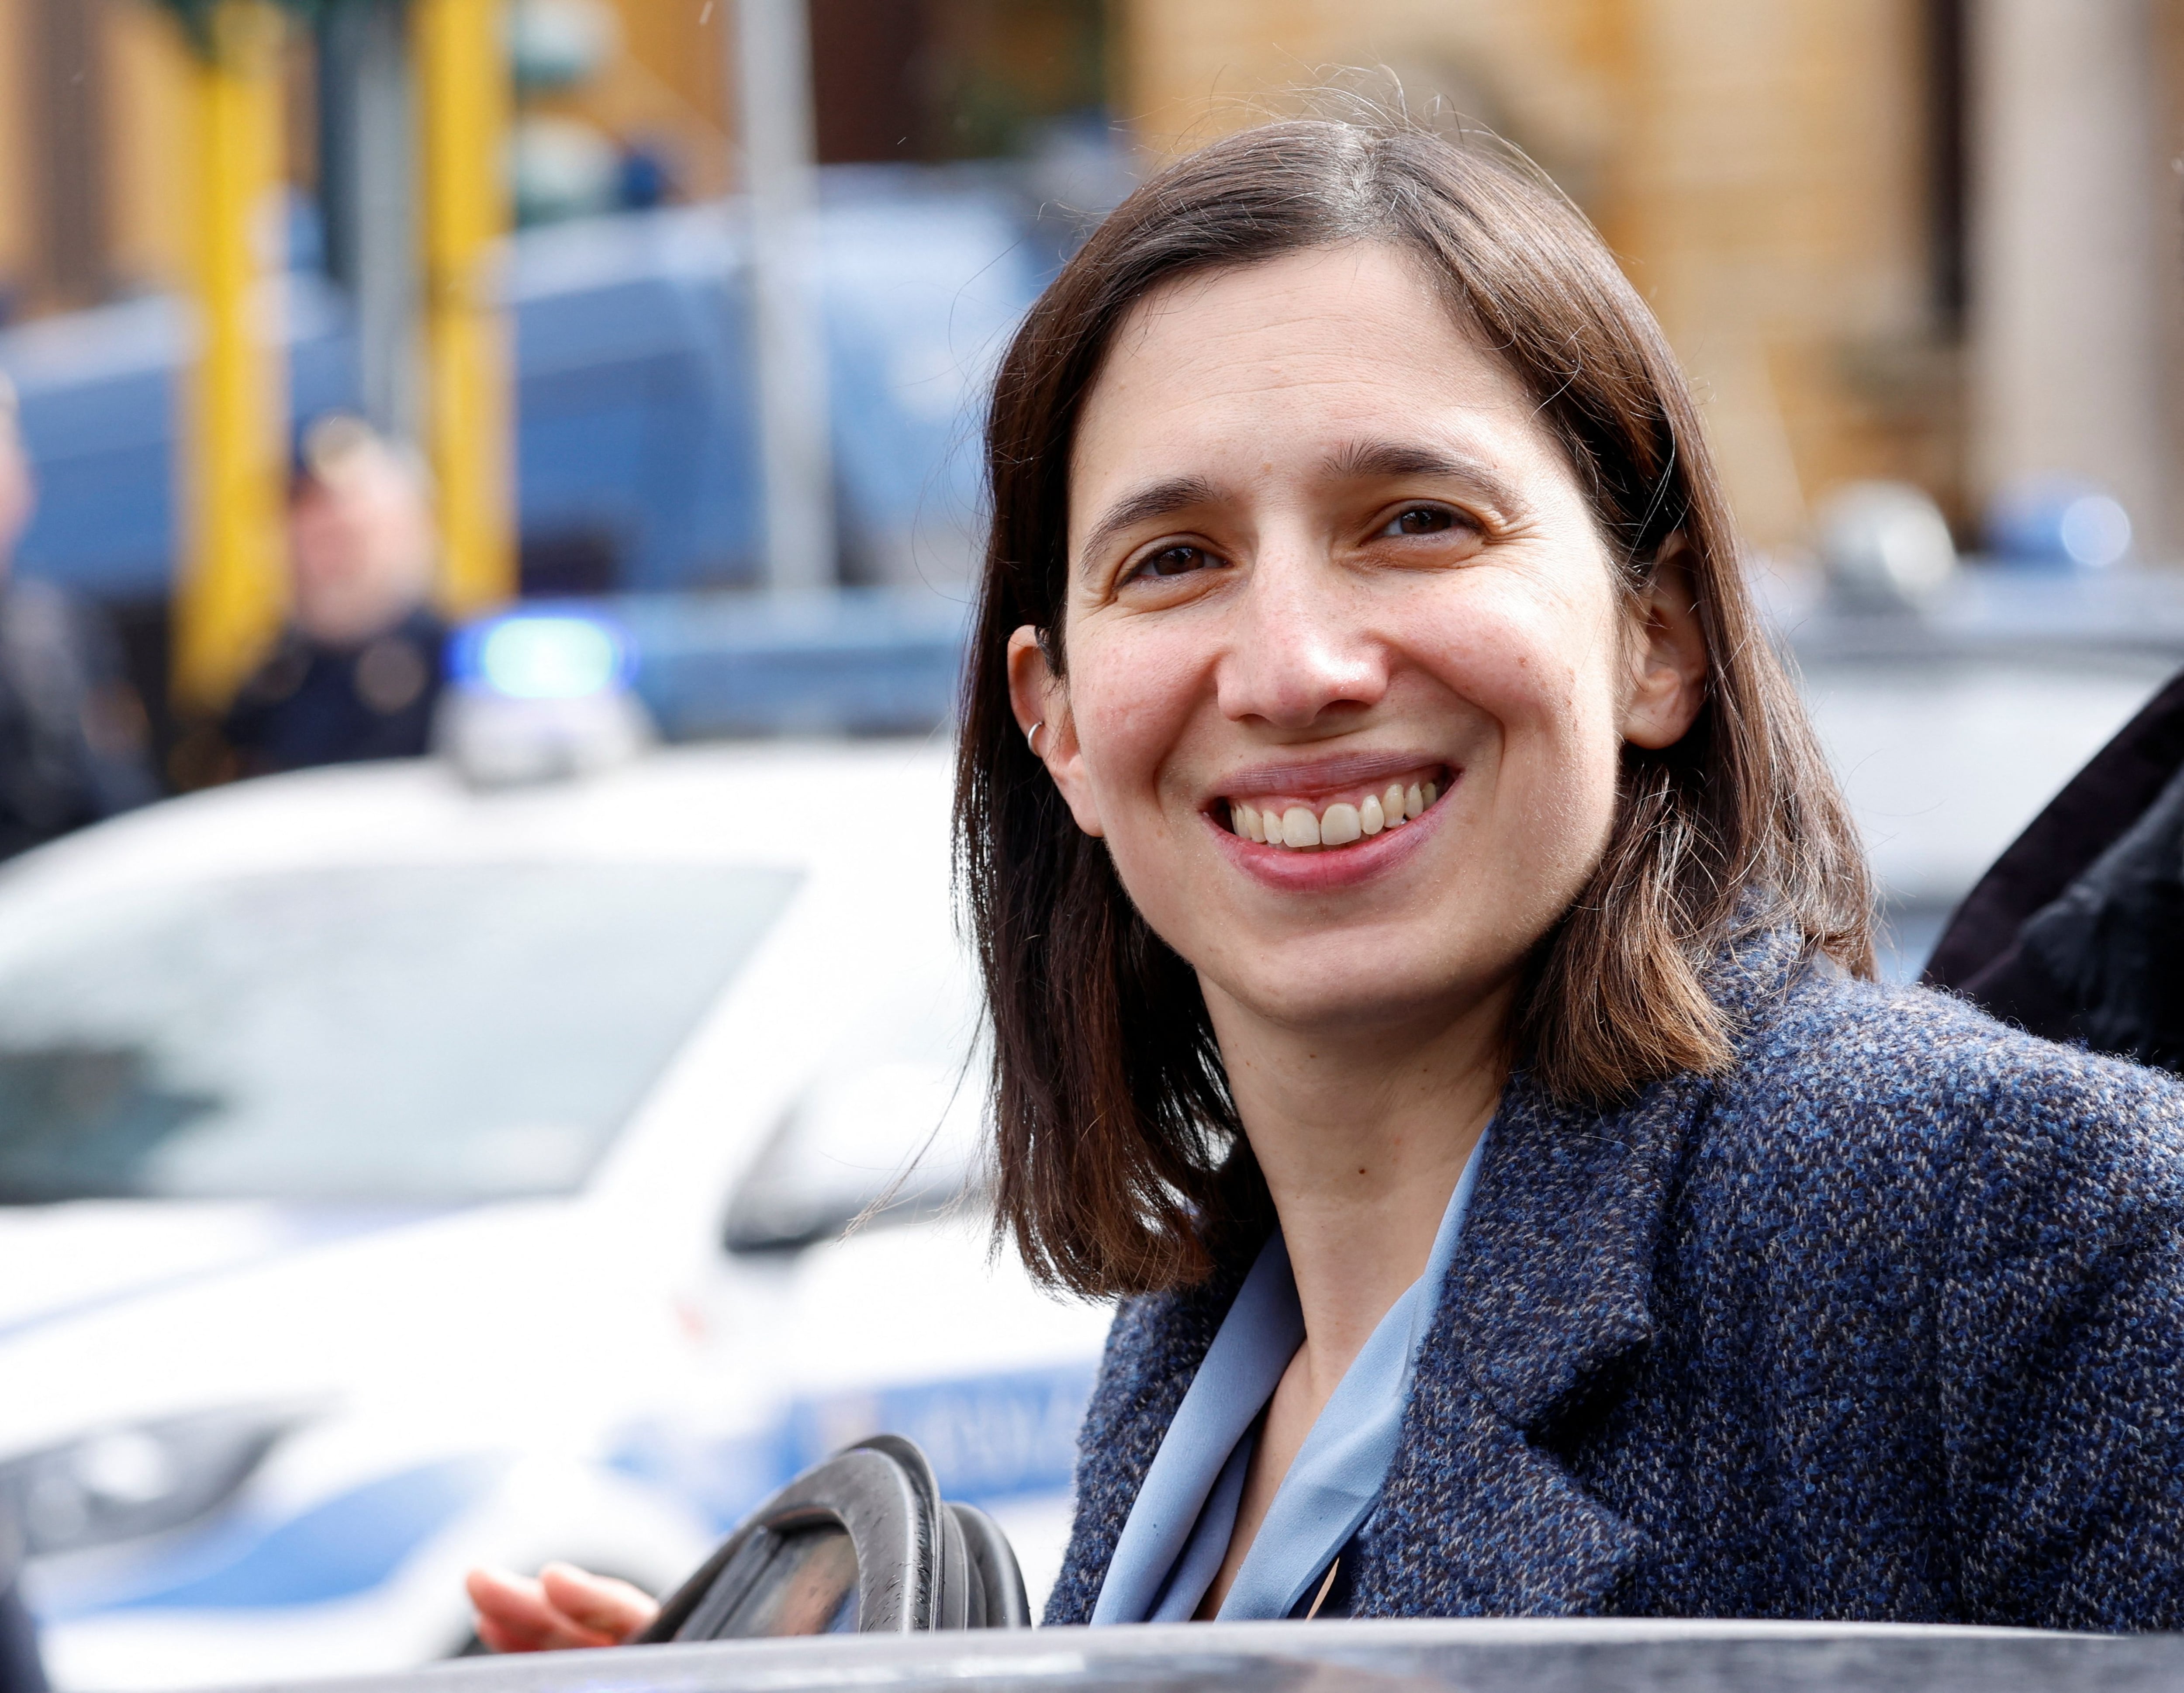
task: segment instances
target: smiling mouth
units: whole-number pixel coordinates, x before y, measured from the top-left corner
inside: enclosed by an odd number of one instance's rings
[[[1238,837],[1274,848],[1301,851],[1338,849],[1355,845],[1418,817],[1438,800],[1453,779],[1445,766],[1435,766],[1363,791],[1313,800],[1270,794],[1257,801],[1227,799],[1217,801],[1213,812]]]

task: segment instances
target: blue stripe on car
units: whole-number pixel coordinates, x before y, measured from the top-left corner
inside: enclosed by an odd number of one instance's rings
[[[1066,1490],[1072,1481],[1078,1432],[1094,1384],[1094,1367],[1089,1361],[1082,1364],[894,1386],[800,1403],[792,1414],[800,1470],[855,1439],[882,1431],[905,1435],[926,1451],[944,1496],[972,1504],[1020,1495]]]
[[[45,1612],[44,1621],[94,1612],[157,1609],[259,1609],[322,1603],[365,1594],[385,1583],[417,1548],[490,1492],[507,1467],[503,1456],[471,1456],[435,1462],[375,1480],[317,1504],[300,1514],[232,1543],[227,1557],[206,1568],[199,1557],[187,1557],[193,1568],[163,1583],[156,1579],[125,1596]],[[189,1556],[177,1549],[176,1563]]]
[[[798,1400],[781,1421],[766,1428],[723,1440],[703,1440],[666,1423],[645,1422],[626,1429],[607,1460],[611,1467],[691,1503],[723,1532],[795,1474],[854,1441],[882,1431],[904,1434],[927,1452],[945,1496],[972,1504],[1068,1489],[1072,1479],[1077,1433],[1093,1386],[1094,1366],[1089,1361],[1062,1366],[840,1392]]]
[[[850,1391],[800,1399],[770,1427],[728,1440],[698,1440],[664,1422],[632,1425],[608,1456],[608,1466],[683,1500],[724,1531],[793,1475],[849,1443],[883,1430],[906,1434],[928,1453],[945,1496],[972,1503],[1067,1490],[1072,1481],[1076,1436],[1095,1374],[1090,1362]],[[386,1583],[415,1550],[493,1491],[508,1467],[505,1456],[472,1456],[443,1461],[373,1480],[274,1524],[231,1518],[212,1534],[180,1538],[119,1597],[100,1595],[40,1608],[47,1622],[114,1611],[262,1609],[324,1603],[364,1595]]]

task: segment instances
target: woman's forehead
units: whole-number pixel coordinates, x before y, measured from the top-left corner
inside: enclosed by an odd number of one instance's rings
[[[1516,372],[1468,333],[1415,259],[1382,244],[1303,251],[1259,264],[1180,278],[1141,300],[1120,327],[1079,418],[1072,461],[1072,529],[1115,483],[1140,482],[1156,468],[1165,476],[1201,475],[1222,481],[1304,469],[1372,471],[1357,456],[1361,444],[1410,443],[1419,452],[1528,460],[1554,449]]]
[[[1430,367],[1457,362],[1499,365],[1472,340],[1418,259],[1384,242],[1363,242],[1301,250],[1249,265],[1184,274],[1155,288],[1133,306],[1115,333],[1093,399],[1113,382],[1197,381],[1212,375],[1252,381],[1363,362]]]

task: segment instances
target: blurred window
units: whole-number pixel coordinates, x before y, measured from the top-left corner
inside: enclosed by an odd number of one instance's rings
[[[493,865],[323,869],[160,888],[20,916],[0,952],[0,1202],[145,1196],[453,1202],[569,1191],[577,1185],[785,904],[798,879],[789,872],[664,865]]]

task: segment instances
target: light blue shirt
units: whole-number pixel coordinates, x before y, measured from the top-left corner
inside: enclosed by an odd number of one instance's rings
[[[1286,1245],[1278,1228],[1248,1273],[1156,1452],[1117,1545],[1092,1615],[1093,1624],[1190,1620],[1226,1557],[1260,1417],[1305,1334]],[[1482,1134],[1450,1199],[1424,1273],[1388,1310],[1341,1379],[1295,1456],[1217,1614],[1222,1620],[1285,1618],[1323,1576],[1373,1508],[1395,1454],[1420,1347],[1444,1286],[1481,1161]]]

